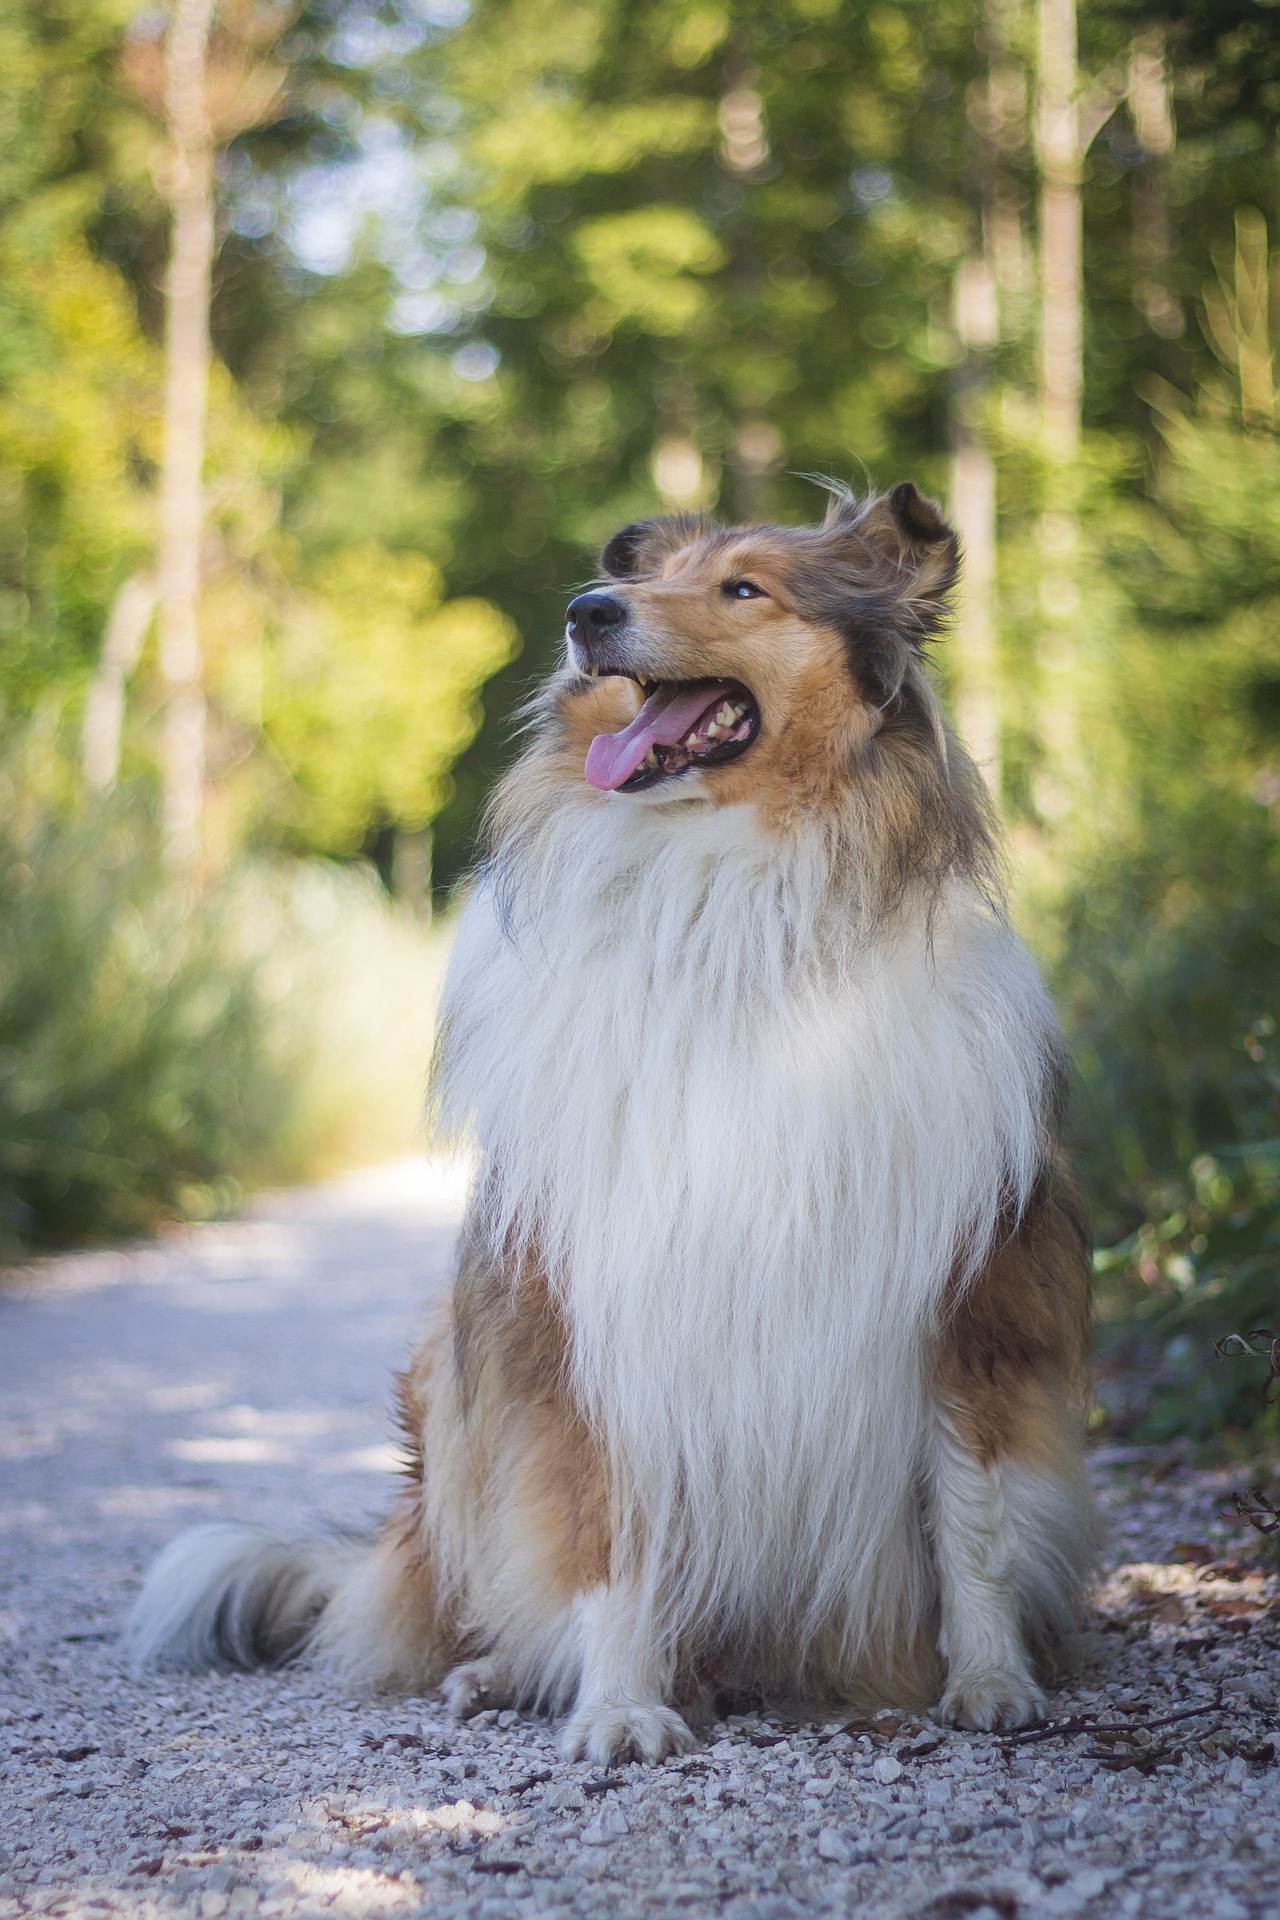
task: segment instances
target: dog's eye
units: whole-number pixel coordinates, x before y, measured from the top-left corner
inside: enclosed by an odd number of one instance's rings
[[[742,600],[767,597],[762,589],[750,580],[742,579],[731,579],[723,582],[721,590],[727,597]]]

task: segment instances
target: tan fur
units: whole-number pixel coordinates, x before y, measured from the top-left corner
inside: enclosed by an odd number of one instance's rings
[[[971,763],[953,740],[943,761],[938,735],[907,700],[879,710],[867,700],[851,670],[847,639],[803,607],[805,574],[831,557],[814,547],[828,529],[757,528],[725,533],[693,518],[662,522],[641,557],[654,568],[627,579],[624,591],[648,677],[681,680],[729,678],[747,685],[760,707],[760,735],[745,756],[697,775],[704,797],[717,806],[754,805],[761,832],[783,837],[806,819],[822,819],[857,843],[859,864],[886,883],[885,908],[906,886],[926,885],[958,863],[990,885],[992,834],[987,795]],[[630,679],[587,680],[569,669],[549,689],[542,742],[499,789],[490,818],[495,840],[506,838],[515,815],[536,811],[539,787],[557,801],[574,792],[583,807],[600,804],[580,774],[593,735],[625,726],[638,710],[641,693]],[[916,571],[906,569],[907,540],[893,516],[882,510],[858,522],[855,547],[876,593],[926,606],[945,588],[954,562],[927,548]],[[724,597],[722,582],[747,577],[764,589],[765,598],[738,603]],[[829,520],[834,551],[847,563],[850,534]]]
[[[553,1635],[575,1596],[607,1578],[609,1558],[608,1504],[599,1454],[573,1403],[565,1377],[565,1333],[542,1276],[532,1269],[502,1273],[485,1266],[465,1233],[453,1292],[397,1383],[398,1414],[407,1457],[407,1486],[379,1543],[374,1578],[388,1630],[365,1677],[382,1686],[430,1688],[460,1659],[495,1658],[502,1671],[502,1697],[536,1700],[541,1687],[529,1655]],[[322,1631],[322,1641],[345,1635],[347,1609],[341,1599]]]
[[[1034,1202],[973,1282],[963,1288],[954,1302],[942,1337],[939,1364],[942,1388],[979,1460],[988,1467],[1005,1454],[1033,1466],[1052,1459],[1062,1427],[1077,1428],[1087,1386],[1091,1311],[1091,1268],[1089,1242],[1080,1196],[1059,1151],[1047,1167]]]
[[[464,1259],[454,1293],[454,1358],[461,1389],[463,1417],[479,1472],[491,1480],[489,1497],[503,1529],[518,1545],[518,1557],[546,1590],[548,1605],[568,1605],[575,1595],[606,1579],[609,1563],[606,1493],[600,1456],[574,1402],[567,1374],[567,1339],[562,1317],[539,1270],[531,1264],[509,1274],[492,1269],[475,1253]],[[493,1466],[514,1452],[518,1457],[514,1485],[503,1485]]]

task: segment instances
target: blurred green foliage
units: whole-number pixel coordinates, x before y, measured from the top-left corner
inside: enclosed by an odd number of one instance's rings
[[[224,859],[242,844],[350,854],[390,825],[425,826],[448,791],[450,764],[479,726],[478,689],[517,643],[510,621],[476,596],[449,602],[410,501],[390,528],[367,505],[393,478],[389,443],[378,449],[379,485],[371,490],[356,461],[314,459],[315,420],[278,404],[234,364],[235,325],[279,343],[266,317],[286,264],[237,262],[234,234],[222,248],[213,322],[226,357],[214,364],[206,461],[207,529],[201,620],[212,733],[212,844]],[[163,268],[168,218],[152,178],[162,147],[129,82],[129,51],[163,24],[163,14],[107,0],[0,0],[0,455],[0,716],[19,723],[41,709],[62,714],[69,749],[116,591],[154,558],[163,371],[156,287]],[[301,57],[297,114],[258,138],[303,156],[327,131],[328,73],[348,76],[348,67]],[[124,763],[136,780],[151,778],[160,690],[153,647],[146,650],[130,691]],[[328,494],[332,510],[319,536],[308,543],[298,532],[315,507],[282,518],[282,504],[301,483]],[[323,361],[335,315],[309,312],[296,290],[284,296],[308,350]],[[234,200],[237,155],[227,155],[228,198]],[[374,294],[378,327],[387,303]]]
[[[296,846],[345,855],[359,852],[372,820],[387,819],[409,830],[428,826],[440,808],[451,766],[476,729],[473,699],[477,675],[493,673],[510,655],[514,637],[510,622],[484,599],[457,599],[444,603],[439,568],[419,553],[389,553],[372,544],[336,549],[317,564],[309,579],[310,593],[270,656],[260,696],[263,735],[292,775],[289,793],[278,801],[277,820]]]
[[[276,1050],[254,954],[244,948],[245,914],[232,884],[204,896],[194,912],[162,874],[148,821],[140,808],[121,805],[110,818],[68,827],[54,813],[16,807],[0,831],[0,1254],[26,1245],[137,1232],[165,1217],[211,1214],[233,1204],[247,1179],[257,1182],[279,1171],[299,1062]]]
[[[434,999],[447,942],[392,905],[367,869],[239,856],[213,883],[186,891],[165,871],[145,792],[127,792],[93,815],[73,816],[50,789],[47,742],[10,746],[0,801],[0,1262],[37,1248],[136,1234],[164,1223],[225,1213],[253,1188],[407,1152],[419,1144]]]
[[[1097,1255],[1104,1305],[1101,1332],[1103,1359],[1121,1362],[1104,1380],[1103,1401],[1115,1426],[1157,1441],[1217,1439],[1227,1429],[1274,1441],[1280,1434],[1280,1410],[1265,1371],[1244,1348],[1268,1345],[1277,1322],[1277,1273],[1280,1268],[1280,1131],[1220,1155],[1202,1154],[1192,1161],[1185,1180],[1166,1187],[1167,1214],[1144,1221],[1129,1237]],[[1280,1074],[1270,1070],[1256,1075],[1264,1084],[1273,1115],[1280,1092]],[[1261,1057],[1275,1026],[1263,1021],[1263,1035],[1248,1036],[1249,1052]]]
[[[1073,1042],[1080,1083],[1076,1123],[1101,1230],[1111,1239],[1132,1228],[1134,1210],[1158,1205],[1163,1182],[1206,1149],[1259,1138],[1275,1097],[1246,1059],[1243,1042],[1277,1007],[1280,970],[1280,647],[1280,444],[1273,432],[1249,432],[1205,404],[1201,411],[1179,410],[1164,420],[1146,498],[1108,501],[1109,523],[1095,537],[1121,628],[1089,665],[1093,782],[1060,867],[1027,891],[1033,934],[1051,967]]]

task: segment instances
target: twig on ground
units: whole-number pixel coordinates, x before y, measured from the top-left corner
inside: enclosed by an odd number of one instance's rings
[[[1125,1722],[1104,1722],[1088,1712],[1054,1721],[1046,1722],[1002,1736],[1007,1745],[1021,1745],[1056,1737],[1069,1737],[1084,1734],[1094,1738],[1130,1738],[1136,1734],[1150,1734],[1155,1730],[1175,1723],[1210,1714],[1220,1714],[1224,1708],[1220,1690],[1214,1699],[1203,1704],[1174,1711],[1160,1716],[1135,1718]]]
[[[1219,1358],[1254,1357],[1268,1359],[1269,1371],[1263,1389],[1263,1404],[1270,1404],[1274,1398],[1273,1388],[1280,1377],[1280,1338],[1269,1329],[1254,1329],[1246,1334],[1231,1333],[1214,1342],[1214,1351]]]
[[[1262,1490],[1252,1486],[1245,1495],[1235,1491],[1230,1497],[1234,1515],[1247,1521],[1250,1526],[1263,1535],[1272,1535],[1280,1531],[1280,1510]],[[1232,1517],[1230,1512],[1223,1517]]]

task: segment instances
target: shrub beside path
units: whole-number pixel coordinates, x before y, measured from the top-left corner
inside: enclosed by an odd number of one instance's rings
[[[178,1528],[200,1518],[242,1518],[293,1529],[376,1518],[390,1497],[389,1381],[447,1264],[465,1176],[450,1163],[410,1162],[266,1201],[241,1220],[194,1229],[142,1249],[61,1258],[0,1282],[0,1914],[286,1920],[712,1914],[758,1920],[815,1914],[1004,1920],[1041,1915],[1260,1920],[1280,1912],[1280,1600],[1251,1540],[1219,1517],[1228,1481],[1113,1448],[1094,1457],[1112,1541],[1079,1676],[1053,1700],[1062,1730],[1013,1741],[942,1730],[906,1716],[796,1726],[767,1715],[735,1715],[710,1728],[698,1752],[657,1769],[560,1764],[547,1728],[503,1711],[454,1727],[434,1699],[348,1700],[311,1674],[128,1678],[117,1630],[150,1555]]]

